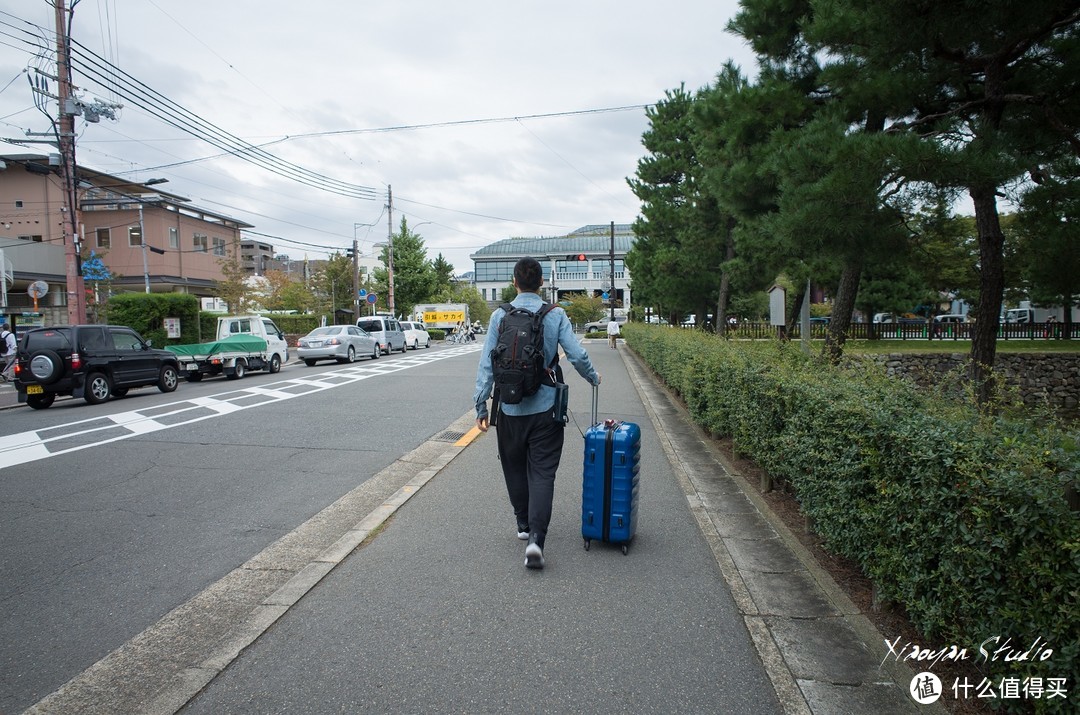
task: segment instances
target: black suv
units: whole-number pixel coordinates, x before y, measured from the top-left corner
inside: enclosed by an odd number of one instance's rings
[[[127,394],[128,388],[155,385],[165,393],[176,391],[179,380],[177,356],[169,351],[155,349],[130,327],[98,325],[76,325],[32,329],[24,332],[19,342],[15,370],[15,384],[18,394],[18,401],[36,409],[45,409],[51,406],[58,394],[81,396],[91,405]]]

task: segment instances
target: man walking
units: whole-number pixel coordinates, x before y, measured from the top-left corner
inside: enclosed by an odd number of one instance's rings
[[[0,331],[0,359],[4,365],[0,369],[0,380],[9,381],[14,377],[9,373],[12,363],[16,360],[17,346],[15,335],[11,332],[9,323],[4,323]]]
[[[517,537],[528,541],[525,552],[525,567],[532,569],[542,569],[544,565],[543,550],[551,516],[555,477],[563,448],[565,422],[554,415],[556,388],[542,383],[534,394],[525,396],[516,404],[494,403],[491,422],[496,426],[498,452],[510,502],[517,521]],[[550,367],[555,361],[560,347],[577,372],[592,385],[599,385],[601,381],[564,311],[556,306],[542,317],[544,365]],[[501,307],[492,314],[477,372],[475,399],[477,428],[486,433],[489,425],[487,401],[492,394],[494,372],[491,354],[499,341],[500,327],[506,313]],[[534,258],[523,258],[516,263],[513,272],[513,284],[519,293],[510,305],[536,313],[545,305],[538,292],[543,282],[542,266]]]
[[[607,324],[606,330],[609,340],[609,349],[617,349],[617,341],[620,331],[620,327],[618,322],[613,315]]]

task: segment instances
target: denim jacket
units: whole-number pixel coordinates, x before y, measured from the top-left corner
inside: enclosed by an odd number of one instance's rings
[[[599,377],[563,309],[556,307],[545,315],[543,324],[545,364],[550,365],[561,346],[566,358],[579,374],[591,384],[598,384]],[[474,398],[477,420],[488,416],[487,400],[491,397],[494,383],[493,371],[490,354],[497,344],[500,325],[505,314],[501,308],[493,312],[486,335],[477,372]],[[519,404],[501,404],[502,413],[511,416],[523,416],[549,411],[554,407],[555,391],[551,386],[541,385],[537,393],[523,398]],[[510,304],[536,312],[544,302],[537,293],[520,293]]]

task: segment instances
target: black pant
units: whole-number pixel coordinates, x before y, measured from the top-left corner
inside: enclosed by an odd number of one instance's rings
[[[555,477],[560,462],[564,439],[564,425],[553,420],[549,410],[542,413],[524,416],[509,416],[503,413],[499,414],[496,426],[498,450],[510,502],[519,523],[528,523],[531,533],[536,535],[537,543],[543,548],[551,516]]]

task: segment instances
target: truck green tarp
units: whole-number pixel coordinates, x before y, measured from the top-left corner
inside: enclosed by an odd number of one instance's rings
[[[253,353],[264,353],[267,349],[267,341],[261,338],[243,334],[239,334],[213,342],[197,344],[179,345],[166,345],[166,349],[180,356],[193,358],[210,356],[215,354],[240,352]]]

